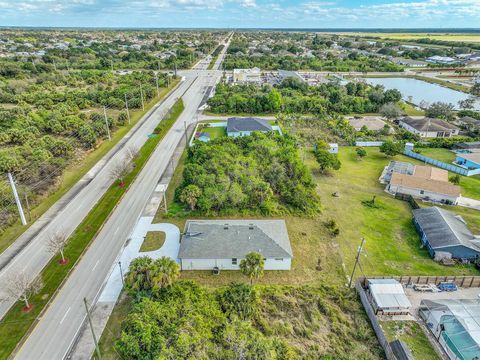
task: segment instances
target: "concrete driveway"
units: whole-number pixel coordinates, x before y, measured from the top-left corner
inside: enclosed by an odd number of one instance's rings
[[[473,199],[464,197],[459,197],[458,200],[457,204],[460,206],[465,207],[472,208],[480,211],[480,200]]]
[[[113,267],[99,298],[98,302],[116,302],[123,286],[118,262],[120,262],[123,276],[127,272],[130,264],[133,259],[142,256],[148,256],[154,259],[157,259],[163,256],[167,256],[178,262],[178,254],[180,243],[180,231],[177,226],[168,223],[152,224],[153,217],[141,217],[137,223],[130,239],[126,244],[118,261]],[[164,245],[159,249],[154,251],[144,252],[139,251],[146,235],[149,231],[163,231],[166,235]]]

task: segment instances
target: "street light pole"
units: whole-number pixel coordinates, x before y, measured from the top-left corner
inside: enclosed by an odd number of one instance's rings
[[[362,240],[357,252],[357,254],[355,262],[350,279],[349,286],[347,287],[351,288],[351,287],[356,269],[357,265],[359,261],[360,255],[362,251],[365,241],[365,240],[363,237]]]
[[[158,75],[158,74],[155,75],[156,85],[157,97],[160,95],[159,92]]]
[[[101,355],[99,347],[96,336],[94,330],[92,321],[86,298],[84,296],[84,302],[87,314],[87,316],[91,330],[94,342],[97,355],[99,360],[101,360]]]
[[[184,130],[185,138],[185,142],[186,146],[188,144],[187,133],[187,128],[186,121],[184,121]]]
[[[120,273],[122,284],[123,286],[124,284],[124,280],[122,268],[121,261],[118,261],[118,262]]]

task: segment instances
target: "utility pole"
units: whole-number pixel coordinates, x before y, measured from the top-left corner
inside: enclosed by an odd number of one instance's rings
[[[57,69],[56,64],[54,58],[53,61],[54,70],[57,71]]]
[[[104,106],[103,108],[104,112],[104,116],[105,120],[106,128],[109,140],[110,141],[111,141],[111,137],[109,128],[108,119],[106,111],[106,107]]]
[[[25,202],[27,210],[28,216],[29,221],[31,221],[31,214],[29,202],[27,193],[26,192],[24,196],[25,198]]]
[[[143,92],[142,85],[140,82],[140,92],[141,98],[142,108],[143,112],[145,109],[144,105]]]
[[[155,75],[156,85],[157,97],[160,95],[159,90],[158,78],[158,74]]]
[[[127,115],[129,125],[131,121],[129,111],[128,104],[127,95],[125,92],[124,96],[125,94],[125,103]]]
[[[110,60],[111,64],[111,71],[114,72],[113,60]]]
[[[352,273],[350,279],[349,285],[348,287],[350,288],[352,284],[356,268],[359,261],[360,255],[362,251],[365,241],[365,240],[363,237],[360,245],[358,249],[356,258]]]
[[[86,298],[84,296],[84,302],[87,314],[87,316],[91,330],[95,346],[98,359],[101,360],[101,355],[99,347],[96,336],[94,330],[92,321]]]
[[[23,225],[26,225],[27,223],[22,206],[20,199],[17,192],[15,183],[12,175],[9,171],[7,175],[15,200],[19,213],[21,221]]]

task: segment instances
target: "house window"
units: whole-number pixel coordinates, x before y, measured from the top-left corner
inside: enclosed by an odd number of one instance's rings
[[[237,265],[237,258],[232,258],[232,265]]]
[[[283,258],[275,258],[276,261],[283,261]]]
[[[421,190],[420,193],[421,194],[423,195],[424,194],[424,190]]]

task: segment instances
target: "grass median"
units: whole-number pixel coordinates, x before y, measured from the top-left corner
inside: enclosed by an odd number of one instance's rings
[[[126,135],[151,108],[168,94],[179,82],[178,78],[170,83],[170,87],[161,89],[159,96],[153,99],[145,105],[145,110],[137,110],[131,111],[131,123],[118,129],[112,136],[112,141],[104,141],[94,150],[89,153],[85,158],[80,161],[72,163],[65,171],[61,178],[58,188],[43,199],[36,207],[31,210],[31,218],[27,226],[23,226],[19,220],[6,228],[4,232],[0,234],[0,254],[9,246],[55,203],[64,195],[103,157]]]
[[[155,136],[151,136],[142,147],[134,161],[134,166],[132,171],[124,177],[124,186],[120,187],[117,183],[113,184],[72,234],[65,249],[65,254],[69,259],[69,263],[64,266],[58,265],[59,255],[55,255],[41,273],[44,285],[41,291],[31,298],[31,303],[35,305],[29,313],[23,313],[21,310],[23,306],[19,301],[14,305],[0,322],[0,360],[7,359],[17,345],[29,331],[35,323],[36,319],[55,294],[57,290],[75,266],[82,254],[96,236],[101,227],[108,218],[112,211],[138,175],[158,144],[178,118],[184,109],[183,101],[179,99],[168,114],[160,123],[155,130]]]

